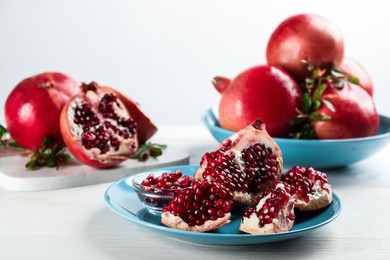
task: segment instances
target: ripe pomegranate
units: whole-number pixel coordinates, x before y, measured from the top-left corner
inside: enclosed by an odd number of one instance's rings
[[[137,135],[139,144],[143,144],[153,136],[157,131],[157,127],[143,111],[142,111],[140,106],[135,101],[116,90],[110,87],[102,86],[103,90],[110,93],[113,93],[122,101],[134,120],[137,124],[136,128],[137,130]]]
[[[281,177],[283,165],[282,155],[278,145],[267,133],[265,123],[260,120],[256,120],[252,124],[241,130],[222,142],[218,148],[212,152],[205,153],[201,160],[200,167],[195,175],[195,179],[200,181],[205,180],[219,183],[228,188],[234,195],[234,201],[246,204],[252,204],[256,202],[259,195],[273,185]]]
[[[132,156],[138,150],[138,143],[136,129],[136,123],[128,112],[122,100],[113,93],[105,92],[97,83],[93,82],[89,84],[82,84],[79,93],[70,100],[64,107],[61,114],[60,127],[65,144],[74,157],[83,163],[98,168],[110,167],[116,165]]]
[[[342,34],[335,25],[328,20],[320,16],[312,14],[298,14],[290,17],[283,21],[274,31],[269,39],[266,52],[267,62],[273,65],[277,65],[283,68],[290,73],[299,81],[304,80],[307,72],[307,65],[301,61],[305,61],[314,66],[324,68],[329,68],[339,64],[342,60],[344,55],[344,46]]]
[[[226,187],[214,182],[204,181],[195,183],[192,187],[175,196],[162,211],[161,220],[163,224],[170,227],[189,231],[204,232],[210,231],[215,229],[230,222],[231,210],[233,206],[233,195]]]
[[[67,101],[78,92],[80,83],[68,76],[58,72],[46,72],[25,79],[18,84],[9,95],[5,104],[5,119],[8,131],[12,137],[18,144],[27,149],[33,150],[42,146],[42,142],[45,137],[50,137],[54,143],[62,144],[62,139],[60,131],[59,121],[61,110]]]
[[[284,174],[281,178],[281,181],[291,186],[291,193],[296,200],[295,207],[302,211],[306,211],[317,210],[325,207],[329,205],[332,201],[332,190],[325,173],[316,170],[311,167],[303,167],[295,166]]]
[[[323,121],[318,121],[312,122],[317,138],[322,139],[334,139],[357,138],[375,135],[379,129],[379,117],[373,100],[367,92],[358,86],[347,81],[345,85],[342,89],[339,89],[329,86],[326,89],[323,96],[327,97],[334,109],[332,109],[325,105],[318,108],[316,112],[323,115],[331,116],[331,120]]]
[[[259,117],[267,124],[267,129],[269,134],[274,137],[286,137],[291,128],[290,121],[295,118],[297,114],[295,109],[301,102],[301,90],[292,77],[282,70],[274,66],[262,65],[247,69],[232,80],[220,77],[216,77],[213,83],[216,89],[222,94],[219,106],[219,121],[221,126],[226,129],[234,131],[238,131],[251,123]]]
[[[295,200],[291,194],[289,185],[282,182],[277,182],[272,189],[268,190],[265,194],[260,197],[258,203],[253,206],[246,211],[245,212],[239,229],[244,232],[252,234],[286,232],[290,230],[294,224],[295,218],[294,210]]]
[[[339,66],[340,71],[341,71],[350,77],[356,77],[359,81],[358,85],[368,92],[369,95],[372,96],[374,91],[373,83],[369,74],[362,65],[355,60],[349,57],[344,57],[344,58]]]

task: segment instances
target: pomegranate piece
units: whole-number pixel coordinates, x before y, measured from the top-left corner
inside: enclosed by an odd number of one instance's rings
[[[161,218],[162,223],[167,226],[170,227],[183,230],[199,232],[207,232],[218,228],[230,222],[231,213],[230,212],[233,206],[233,195],[226,187],[214,182],[204,181],[195,183],[191,188],[185,190],[173,198],[166,207],[163,208]]]
[[[240,225],[240,230],[247,233],[254,234],[274,233],[281,232],[286,232],[290,230],[294,224],[295,218],[294,210],[295,200],[291,194],[289,185],[282,182],[277,182],[274,186],[262,195],[259,199],[258,203],[250,208],[245,212]]]
[[[274,31],[269,39],[266,52],[267,62],[273,65],[280,66],[288,72],[299,81],[303,81],[307,75],[306,64],[301,61],[305,61],[314,66],[324,69],[339,65],[344,56],[344,43],[342,35],[338,28],[330,21],[320,16],[312,14],[298,14],[290,17],[283,21]]]
[[[153,136],[157,131],[157,127],[151,120],[142,110],[140,106],[135,101],[128,97],[124,95],[120,92],[110,87],[102,86],[102,89],[110,93],[114,93],[124,104],[130,114],[134,120],[137,124],[136,126],[137,132],[137,136],[139,144],[143,144]]]
[[[75,158],[85,164],[99,168],[110,167],[116,165],[132,156],[137,151],[138,147],[136,128],[136,123],[128,112],[123,103],[115,94],[106,92],[100,88],[98,84],[94,82],[88,84],[82,84],[80,88],[80,92],[69,101],[64,107],[61,114],[60,127],[63,138],[66,145]]]
[[[222,142],[215,151],[206,153],[201,160],[200,167],[196,173],[194,178],[200,181],[205,180],[219,183],[228,188],[234,195],[234,201],[250,205],[256,202],[260,193],[271,187],[282,176],[283,161],[280,149],[276,142],[267,134],[265,123],[260,120],[256,120],[252,124],[241,130]]]
[[[8,131],[14,140],[23,147],[30,150],[34,150],[37,148],[42,148],[42,142],[45,137],[50,137],[53,143],[57,143],[62,145],[62,138],[59,124],[61,111],[63,107],[78,91],[80,83],[72,78],[64,74],[56,72],[46,72],[25,79],[18,84],[9,95],[5,104],[5,119]]]
[[[331,186],[328,181],[325,173],[316,170],[311,167],[303,167],[295,166],[284,174],[281,178],[281,181],[291,186],[291,193],[296,200],[296,208],[302,211],[308,211],[320,209],[325,207],[332,202],[332,191]]]
[[[214,86],[221,94],[218,113],[221,127],[235,132],[246,127],[259,117],[267,124],[267,129],[269,134],[274,137],[287,137],[288,133],[291,129],[290,121],[294,119],[297,115],[296,109],[301,103],[301,90],[293,78],[286,72],[278,67],[267,65],[263,65],[250,68],[242,72],[231,81],[226,78],[218,77],[214,78]]]
[[[330,116],[332,119],[325,121],[315,121],[311,123],[318,139],[334,139],[357,138],[375,135],[378,132],[380,123],[379,118],[374,101],[368,93],[360,87],[347,81],[345,85],[341,90],[331,86],[327,87],[323,95],[332,104],[333,109],[323,104],[316,110],[317,113],[323,115]]]

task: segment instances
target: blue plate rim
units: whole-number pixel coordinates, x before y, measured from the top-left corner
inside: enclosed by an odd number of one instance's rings
[[[372,136],[357,138],[352,138],[340,139],[332,140],[334,139],[313,140],[297,139],[281,138],[275,137],[275,141],[279,142],[290,143],[289,142],[297,144],[298,143],[302,144],[323,143],[332,143],[355,142],[362,142],[379,139],[382,139],[390,137],[390,126],[389,124],[389,128],[387,132],[378,134]],[[209,128],[217,131],[226,133],[228,135],[234,134],[234,132],[223,128],[216,124],[219,124],[218,119],[214,112],[212,108],[209,108],[202,114],[201,119],[205,125]],[[384,124],[386,119],[390,125],[390,118],[382,114],[379,114],[380,120],[380,124]]]
[[[178,165],[180,166],[175,166],[153,169],[140,172],[122,179],[110,185],[104,193],[104,199],[108,207],[115,213],[123,218],[141,226],[164,232],[165,235],[174,234],[178,234],[190,237],[198,237],[218,239],[223,239],[252,238],[255,240],[256,238],[263,239],[269,237],[276,237],[290,236],[296,234],[304,233],[311,230],[314,230],[331,222],[339,216],[342,210],[342,205],[339,196],[334,192],[332,192],[333,198],[331,205],[338,210],[330,217],[313,225],[306,227],[286,232],[267,234],[261,234],[255,235],[242,233],[238,234],[214,233],[204,232],[206,233],[187,231],[175,229],[160,225],[158,225],[144,221],[138,218],[135,213],[130,212],[130,211],[118,204],[117,205],[124,211],[128,212],[129,214],[125,214],[112,204],[109,194],[108,194],[113,187],[122,183],[136,175],[141,173],[165,170],[180,169],[184,171],[187,169],[193,169],[199,167],[198,165]],[[126,185],[131,192],[132,188],[126,184]]]

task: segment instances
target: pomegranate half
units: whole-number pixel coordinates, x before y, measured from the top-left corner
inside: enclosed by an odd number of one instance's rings
[[[138,150],[138,144],[136,128],[136,123],[130,115],[123,102],[118,96],[111,92],[107,92],[96,83],[94,82],[88,84],[82,84],[79,93],[70,100],[64,107],[62,111],[60,123],[62,136],[67,147],[74,157],[83,163],[93,167],[102,168],[110,167],[119,164],[133,155]]]

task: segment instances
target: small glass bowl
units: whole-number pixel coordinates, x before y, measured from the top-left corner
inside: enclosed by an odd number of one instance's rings
[[[166,171],[162,171],[160,172],[146,172],[135,175],[132,179],[132,185],[133,189],[137,194],[140,201],[144,204],[147,209],[153,213],[161,213],[162,210],[169,202],[175,195],[191,187],[191,186],[186,187],[166,188],[153,187],[144,185],[142,183],[148,176],[153,175],[155,178],[165,173],[169,173]]]

